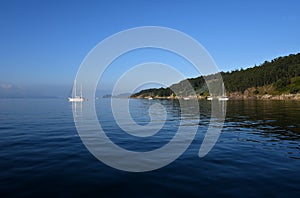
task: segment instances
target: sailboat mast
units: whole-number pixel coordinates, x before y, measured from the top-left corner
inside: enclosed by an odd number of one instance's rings
[[[80,96],[82,99],[82,84],[81,84]]]
[[[72,97],[76,97],[76,79],[74,82],[73,88],[74,92],[74,96]]]

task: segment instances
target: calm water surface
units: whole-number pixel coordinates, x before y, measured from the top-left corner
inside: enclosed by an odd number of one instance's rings
[[[71,104],[63,99],[0,99],[0,197],[81,197],[85,196],[94,197],[199,197],[264,197],[268,196],[277,197],[300,197],[300,102],[292,101],[228,101],[226,119],[222,133],[217,143],[210,153],[203,158],[198,158],[198,152],[210,118],[210,101],[200,101],[200,119],[198,131],[195,139],[186,152],[174,162],[161,169],[143,173],[132,173],[120,171],[107,166],[99,161],[86,149],[77,133],[73,119]],[[114,121],[109,108],[109,99],[103,99],[96,101],[96,107],[103,127],[110,138],[124,148],[145,151],[159,148],[169,141],[177,130],[180,117],[178,102],[163,100],[154,101],[142,100],[131,100],[131,113],[136,122],[143,125],[150,121],[147,112],[150,103],[158,102],[164,105],[168,114],[167,122],[155,138],[138,141],[122,132]]]

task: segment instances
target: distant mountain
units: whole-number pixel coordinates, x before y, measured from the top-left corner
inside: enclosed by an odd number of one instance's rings
[[[279,57],[271,61],[266,61],[259,66],[255,66],[251,68],[238,70],[227,72],[221,72],[221,73],[227,94],[235,93],[246,94],[250,92],[255,95],[260,94],[275,94],[292,93],[290,94],[300,93],[300,53],[281,57]],[[189,82],[198,96],[208,96],[208,90],[203,76],[198,77],[184,80],[167,88],[150,89],[143,90],[131,96],[132,97],[166,97],[174,95],[173,90],[178,90],[176,94],[180,93],[180,96],[187,96],[191,90],[185,90],[185,83]],[[215,78],[216,74],[205,76],[205,80],[212,80]]]
[[[131,95],[131,93],[124,93],[114,96],[110,94],[107,94],[103,95],[102,99],[103,98],[129,98]]]
[[[102,98],[112,98],[112,95],[110,94],[105,94],[107,95],[103,95]]]
[[[116,96],[118,98],[127,98],[131,96],[131,93],[123,93]]]

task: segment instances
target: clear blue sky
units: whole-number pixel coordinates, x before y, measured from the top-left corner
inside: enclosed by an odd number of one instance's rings
[[[164,26],[180,30],[192,36],[204,46],[212,56],[220,69],[225,71],[252,66],[279,56],[300,52],[300,1],[270,1],[257,0],[247,1],[223,1],[197,0],[193,1],[159,0],[123,0],[92,1],[60,0],[35,0],[18,1],[12,0],[0,0],[0,82],[6,82],[21,85],[44,84],[67,85],[72,83],[81,62],[89,51],[102,40],[111,35],[123,30],[139,26]]]

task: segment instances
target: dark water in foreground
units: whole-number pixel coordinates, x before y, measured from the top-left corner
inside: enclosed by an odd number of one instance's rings
[[[85,196],[94,197],[195,197],[264,197],[268,196],[277,197],[300,197],[300,102],[292,101],[228,101],[226,121],[220,137],[211,152],[203,158],[198,158],[198,153],[209,118],[210,112],[210,103],[206,101],[201,101],[201,120],[196,138],[185,153],[171,164],[158,170],[141,173],[133,173],[116,170],[100,162],[86,149],[77,133],[73,120],[71,104],[61,99],[0,99],[0,197],[81,197]],[[112,119],[108,109],[108,100],[98,100],[96,106],[100,114],[107,115],[101,117],[102,125],[117,134],[119,129]],[[132,116],[138,118],[137,122],[147,122],[148,117],[144,113],[149,105],[149,101],[141,100],[131,100]],[[177,131],[177,119],[173,114],[162,130],[171,131]],[[165,106],[168,113],[176,112],[177,105],[172,101],[154,101],[150,102],[159,102]],[[143,149],[148,150],[159,146],[151,142],[143,144]],[[111,138],[118,142],[118,136],[112,134]]]

